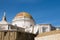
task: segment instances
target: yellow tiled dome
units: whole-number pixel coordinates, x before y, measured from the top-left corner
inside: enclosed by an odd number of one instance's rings
[[[21,12],[17,14],[16,17],[21,17],[21,18],[25,17],[28,18],[32,18],[32,16],[26,12]]]

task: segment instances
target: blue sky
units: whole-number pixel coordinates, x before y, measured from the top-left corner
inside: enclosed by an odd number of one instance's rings
[[[6,10],[6,14],[7,20],[8,22],[12,22],[12,21],[16,14],[20,13],[18,12],[24,12],[22,11],[30,13],[36,22],[37,24],[41,24],[46,23],[47,24],[51,24],[55,26],[60,26],[60,0],[0,0],[0,21],[2,18],[4,10]]]

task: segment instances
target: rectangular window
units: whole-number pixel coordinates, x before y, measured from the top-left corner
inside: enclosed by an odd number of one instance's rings
[[[43,32],[46,32],[47,28],[48,27],[42,27]]]

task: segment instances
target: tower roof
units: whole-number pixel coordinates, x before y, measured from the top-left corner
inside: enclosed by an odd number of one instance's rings
[[[5,11],[2,19],[2,21],[0,21],[0,24],[8,24],[8,23],[6,19],[6,13]]]

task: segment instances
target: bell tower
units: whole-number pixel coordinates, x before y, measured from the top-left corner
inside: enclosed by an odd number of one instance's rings
[[[0,22],[0,29],[3,30],[8,30],[8,26],[9,24],[6,19],[6,12],[4,10],[4,14],[1,21]]]

